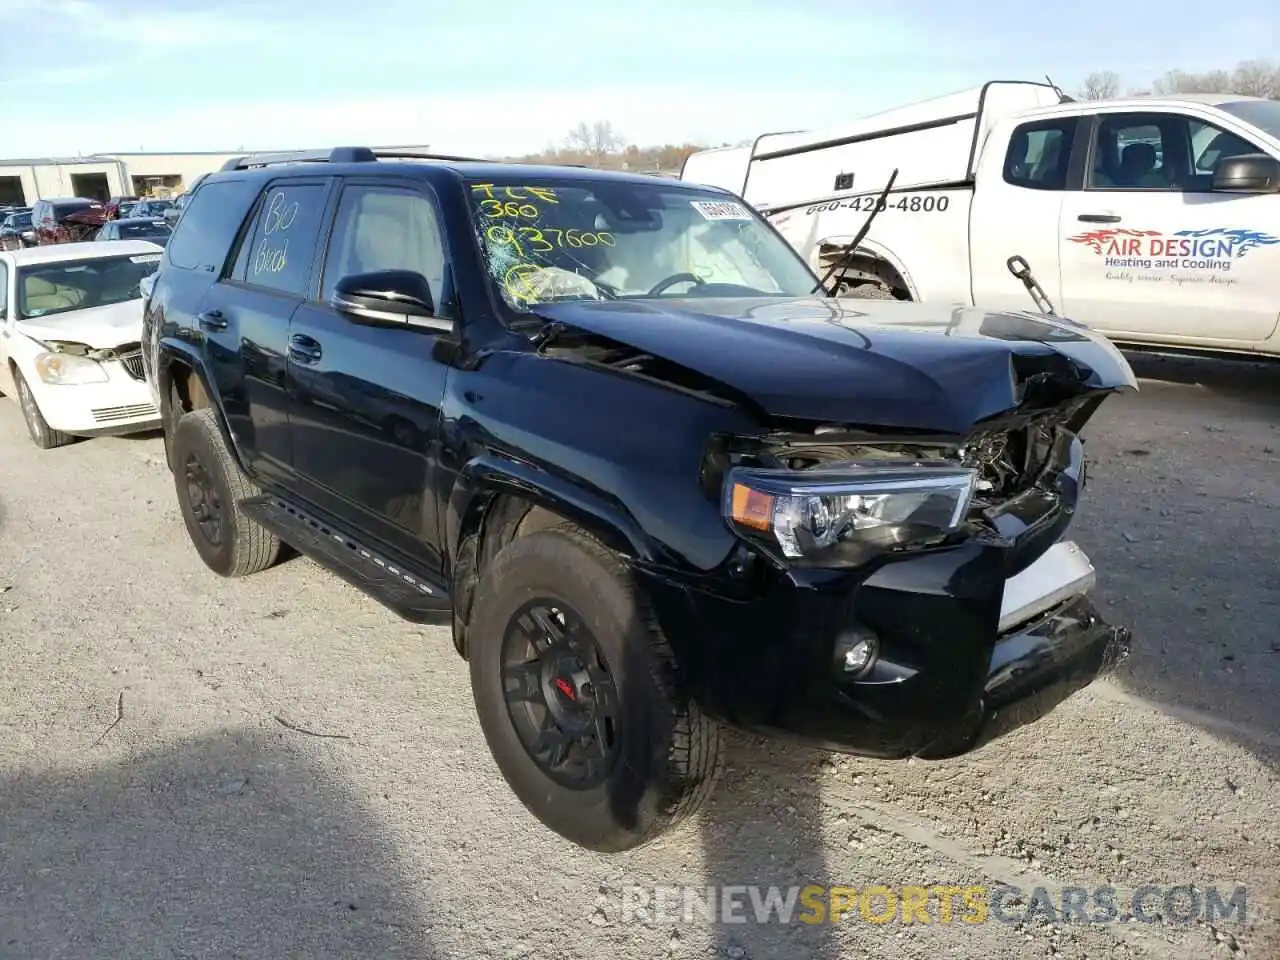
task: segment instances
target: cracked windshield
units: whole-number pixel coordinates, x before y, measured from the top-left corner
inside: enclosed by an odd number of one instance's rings
[[[524,313],[535,304],[561,300],[638,298],[668,296],[803,296],[813,291],[814,279],[789,247],[742,203],[720,194],[607,181],[575,183],[559,178],[552,180],[473,181],[470,185],[473,214],[491,280],[509,307]]]

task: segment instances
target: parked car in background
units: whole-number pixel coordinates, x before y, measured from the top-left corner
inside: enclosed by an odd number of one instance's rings
[[[32,210],[32,221],[36,245],[76,242],[91,239],[101,225],[109,219],[110,207],[101,201],[85,198],[38,199]]]
[[[131,196],[113,196],[107,201],[107,205],[110,209],[112,216],[116,218],[124,218],[130,216],[130,212],[139,199],[139,197],[130,195]]]
[[[162,218],[166,210],[174,206],[174,200],[167,198],[142,198],[133,204],[128,216],[136,218]]]
[[[126,240],[147,240],[164,247],[167,243],[173,230],[163,218],[125,218],[105,222],[95,236],[95,240],[103,241]]]
[[[810,132],[763,135],[744,147],[702,151],[687,158],[683,179],[741,192],[821,274],[836,262],[846,262],[844,294],[1005,309],[1031,309],[1025,280],[1008,267],[1011,257],[1024,257],[1056,311],[1128,347],[1238,356],[1280,355],[1280,102],[1228,94],[1188,94],[1077,102],[1050,84],[1001,81]],[[877,195],[896,171],[892,192],[882,201]],[[859,231],[873,209],[879,214],[865,235]],[[856,252],[843,249],[854,235],[861,238]]]
[[[79,437],[139,432],[157,428],[159,414],[150,397],[140,351],[142,308],[140,282],[157,268],[163,251],[154,243],[132,240],[107,243],[92,242],[0,252],[0,392],[18,401],[32,441],[42,449],[64,446]]]
[[[10,250],[21,249],[35,244],[35,234],[32,225],[31,212],[10,213],[0,220],[0,250]]]

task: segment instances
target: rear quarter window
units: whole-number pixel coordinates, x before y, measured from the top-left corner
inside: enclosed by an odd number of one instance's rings
[[[257,184],[250,180],[222,180],[203,183],[192,197],[174,231],[166,251],[166,264],[180,269],[216,273],[221,271],[241,225],[257,194]]]

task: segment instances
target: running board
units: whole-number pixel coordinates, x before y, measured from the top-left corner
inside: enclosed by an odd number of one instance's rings
[[[437,624],[450,623],[452,615],[451,600],[446,590],[417,573],[409,571],[279,497],[264,495],[244,500],[241,504],[248,515],[288,544],[411,622]]]

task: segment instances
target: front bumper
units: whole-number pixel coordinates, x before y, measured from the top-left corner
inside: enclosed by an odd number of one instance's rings
[[[32,372],[25,372],[34,397],[45,419],[53,429],[77,436],[89,437],[140,432],[158,429],[161,425],[160,414],[152,399],[147,382],[131,377],[119,360],[100,363],[108,376],[107,382],[78,385],[44,383]]]
[[[1002,576],[1005,559],[998,547],[974,543],[890,562],[869,576],[815,571],[807,579],[780,581],[769,594],[738,602],[652,579],[649,588],[696,697],[713,716],[755,732],[800,739],[834,751],[888,758],[945,756],[965,752],[1042,716],[1128,655],[1129,631],[1104,623],[1086,595],[1095,583],[1093,567],[1077,545],[1060,541],[1014,577]],[[841,652],[854,638],[871,638],[876,657],[858,672],[847,672]]]

